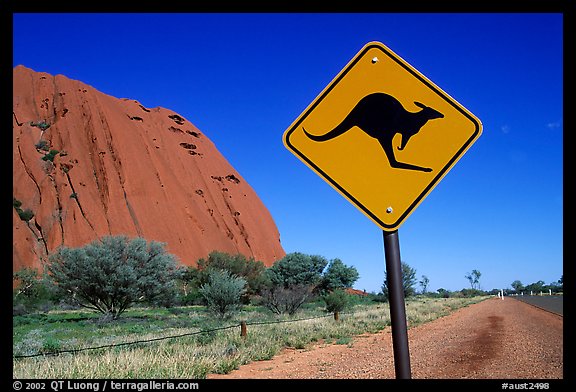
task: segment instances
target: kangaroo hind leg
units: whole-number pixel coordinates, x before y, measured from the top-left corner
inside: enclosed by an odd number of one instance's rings
[[[427,172],[431,172],[433,169],[420,166],[402,162],[397,161],[395,157],[393,148],[392,144],[392,140],[384,139],[378,139],[387,157],[391,167],[394,168],[419,171]]]

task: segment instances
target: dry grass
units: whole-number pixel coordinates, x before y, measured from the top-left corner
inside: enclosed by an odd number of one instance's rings
[[[303,321],[258,325],[248,325],[248,336],[242,339],[239,327],[215,332],[134,345],[70,354],[20,359],[14,359],[13,377],[20,379],[48,378],[59,379],[122,378],[131,379],[154,378],[162,379],[169,378],[202,379],[209,373],[227,373],[248,362],[270,359],[284,347],[305,348],[314,342],[341,343],[352,336],[368,332],[376,332],[390,325],[388,304],[357,305],[352,313],[341,314],[339,322],[335,322],[331,316]],[[412,326],[429,321],[447,314],[454,309],[477,302],[482,298],[466,299],[462,298],[436,299],[425,298],[406,302],[407,322]],[[116,342],[152,339],[163,335],[156,333],[131,334],[118,338]],[[165,336],[187,333],[198,329],[183,328],[179,329],[172,328]],[[249,317],[256,322],[256,314]],[[97,342],[91,341],[91,346],[95,346]]]

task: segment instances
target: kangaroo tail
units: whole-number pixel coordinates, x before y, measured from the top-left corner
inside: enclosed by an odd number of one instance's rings
[[[322,135],[313,135],[306,131],[306,130],[303,126],[302,128],[305,134],[311,139],[318,142],[321,142],[333,139],[343,134],[351,128],[352,126],[345,120],[333,129],[327,133]]]

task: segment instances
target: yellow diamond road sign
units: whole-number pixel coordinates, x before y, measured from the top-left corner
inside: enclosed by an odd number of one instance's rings
[[[427,78],[380,42],[370,42],[351,60],[284,133],[283,140],[286,147],[384,230],[393,231],[397,229],[479,137],[482,131],[481,121]]]

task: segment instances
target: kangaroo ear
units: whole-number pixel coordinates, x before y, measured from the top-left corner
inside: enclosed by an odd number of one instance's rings
[[[419,102],[416,102],[415,100],[414,104],[419,107],[423,109],[427,108],[427,106]]]

